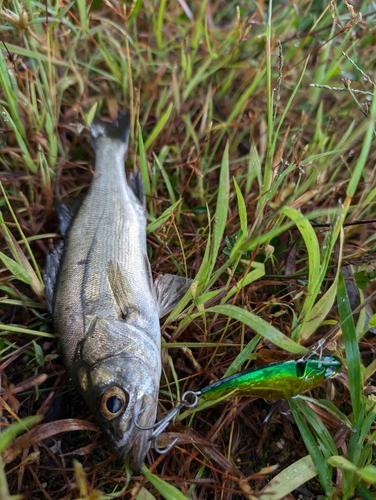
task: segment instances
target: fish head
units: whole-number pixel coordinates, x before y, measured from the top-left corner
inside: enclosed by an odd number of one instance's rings
[[[138,335],[137,342],[129,341],[120,348],[118,335],[112,339],[107,338],[105,344],[98,343],[100,332],[96,331],[96,354],[87,352],[87,344],[82,354],[86,353],[77,364],[77,375],[76,382],[84,399],[96,417],[99,424],[107,438],[112,449],[120,459],[125,459],[129,454],[131,470],[138,472],[141,468],[150,445],[151,430],[145,430],[138,427],[149,427],[155,424],[158,401],[161,366],[160,354],[154,356],[148,355],[147,346],[143,344],[142,336]],[[98,351],[98,344],[103,348]]]

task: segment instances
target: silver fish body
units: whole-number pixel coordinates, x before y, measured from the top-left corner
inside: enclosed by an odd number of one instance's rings
[[[151,431],[137,428],[135,422],[144,427],[153,426],[156,417],[161,369],[161,342],[159,317],[172,309],[189,286],[188,280],[170,275],[160,276],[153,284],[146,248],[146,215],[141,176],[136,172],[127,181],[124,165],[124,157],[127,151],[129,120],[128,115],[121,115],[116,123],[108,123],[96,120],[91,127],[92,142],[95,153],[95,168],[89,191],[71,222],[64,240],[64,248],[57,272],[58,255],[48,257],[45,274],[46,292],[51,297],[54,325],[61,340],[61,351],[68,374],[94,414],[117,454],[124,459],[130,453],[132,470],[140,470],[148,449]]]

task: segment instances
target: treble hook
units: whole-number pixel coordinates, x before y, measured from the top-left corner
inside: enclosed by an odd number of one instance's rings
[[[178,414],[183,408],[194,408],[198,403],[198,399],[201,394],[201,391],[196,392],[192,391],[186,391],[182,396],[181,401],[176,407],[171,410],[159,421],[150,426],[145,427],[141,426],[134,420],[134,423],[137,428],[141,430],[154,430],[149,439],[149,440],[153,442],[154,448],[159,454],[164,454],[168,452],[177,442],[178,438],[173,441],[166,447],[162,449],[158,447],[157,442],[158,438],[163,431],[167,428],[169,424]],[[189,402],[186,397],[193,398],[193,401]]]
[[[299,362],[304,362],[309,361],[310,358],[317,355],[317,354],[319,350],[319,361],[320,361],[323,356],[323,347],[325,343],[325,339],[319,339],[315,348],[306,356],[304,356],[298,360],[296,361]],[[319,368],[321,367],[321,363],[319,362]]]

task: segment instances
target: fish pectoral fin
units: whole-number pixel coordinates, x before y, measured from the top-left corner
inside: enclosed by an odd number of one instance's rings
[[[154,288],[159,317],[162,317],[172,310],[188,290],[193,280],[182,277],[169,274],[161,275],[154,281]]]
[[[136,171],[130,173],[128,182],[133,192],[137,198],[140,202],[143,208],[146,209],[146,200],[143,183],[142,177],[140,171],[136,170]]]
[[[125,319],[129,315],[132,308],[130,307],[131,293],[131,289],[127,279],[119,264],[109,261],[107,264],[107,278],[113,294],[115,300],[122,313],[123,319]]]
[[[43,272],[43,278],[45,286],[45,298],[47,305],[47,309],[51,315],[53,311],[53,294],[59,267],[64,245],[63,241],[60,241],[55,247],[46,257],[46,263],[45,268]]]
[[[79,197],[77,198],[70,198],[64,199],[64,202],[60,201],[55,203],[54,207],[58,217],[59,223],[59,228],[63,237],[66,234],[69,227],[73,218],[77,212],[83,201],[83,197]]]

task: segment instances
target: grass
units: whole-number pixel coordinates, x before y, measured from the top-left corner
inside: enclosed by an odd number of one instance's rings
[[[1,3],[0,102],[1,115],[0,198],[2,244],[0,286],[2,294],[0,312],[1,433],[0,492],[4,500],[19,498],[249,499],[310,498],[375,498],[375,338],[368,326],[374,290],[376,115],[374,42],[376,19],[375,5],[365,1],[352,5],[299,0],[295,3],[231,2],[114,2],[10,1]],[[92,159],[87,130],[80,133],[97,106],[97,112],[115,118],[120,110],[130,110],[132,127],[128,165],[136,165],[142,171],[149,215],[148,250],[154,277],[165,271],[194,278],[190,291],[162,323],[163,367],[160,397],[160,415],[172,407],[185,390],[195,390],[243,368],[298,356],[317,348],[343,359],[344,373],[300,399],[282,403],[267,423],[263,422],[273,406],[258,398],[233,398],[215,403],[207,402],[180,414],[161,437],[161,445],[177,437],[177,445],[164,457],[151,450],[141,474],[133,478],[125,465],[114,460],[87,409],[65,377],[51,321],[45,306],[41,276],[47,251],[60,239],[53,201],[83,194],[90,181]],[[25,432],[37,416],[44,421]]]

